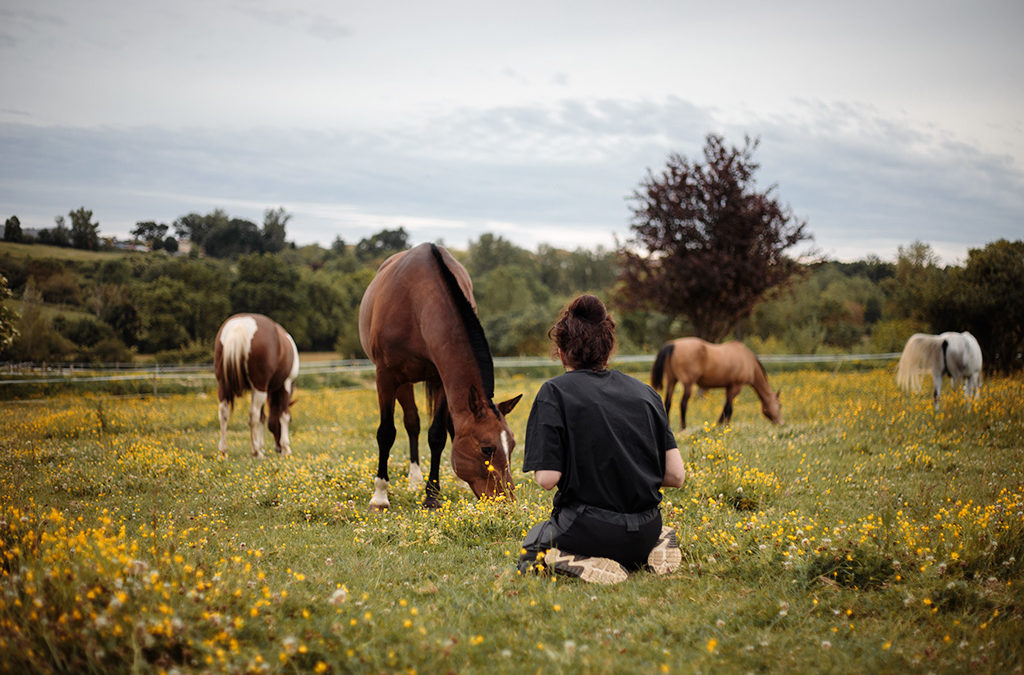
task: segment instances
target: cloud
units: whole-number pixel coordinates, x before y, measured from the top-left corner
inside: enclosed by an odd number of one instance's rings
[[[487,231],[531,248],[542,242],[560,246],[610,245],[629,236],[629,197],[649,170],[659,171],[671,151],[699,160],[707,132],[715,131],[737,146],[746,134],[760,138],[758,179],[804,220],[826,254],[851,259],[873,252],[890,259],[898,246],[919,239],[931,243],[948,262],[999,237],[1018,238],[1024,210],[1024,178],[1010,157],[988,154],[934,129],[916,127],[907,120],[886,118],[870,107],[802,102],[787,116],[721,120],[715,110],[670,97],[664,100],[566,100],[550,105],[458,109],[417,122],[360,129],[311,130],[271,128],[236,129],[133,127],[71,128],[0,124],[0,207],[33,227],[50,226],[53,215],[84,205],[95,211],[104,231],[126,233],[137,220],[169,221],[188,212],[225,208],[230,214],[261,222],[263,209],[282,206],[293,214],[288,235],[299,242],[328,244],[337,236],[352,242],[387,227],[405,226],[417,241],[440,238],[457,247]]]

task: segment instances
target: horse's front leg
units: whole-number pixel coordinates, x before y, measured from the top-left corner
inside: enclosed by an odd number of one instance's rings
[[[688,402],[691,396],[692,390],[692,383],[689,384],[684,382],[682,389],[682,396],[680,404],[681,430],[685,430],[686,426],[686,415],[688,406]]]
[[[403,410],[403,423],[408,436],[409,442],[410,463],[408,477],[408,485],[411,490],[418,490],[423,484],[422,472],[419,462],[418,437],[420,430],[420,421],[414,395],[414,387],[411,382],[398,388],[397,393],[397,399]]]
[[[264,457],[263,448],[263,435],[264,406],[268,396],[267,392],[263,391],[253,390],[249,416],[250,437],[253,456],[259,458]]]
[[[231,404],[226,400],[219,400],[218,413],[220,425],[220,436],[218,446],[220,459],[225,459],[227,456],[227,439],[226,441],[228,423],[231,411]]]
[[[396,437],[396,429],[394,423],[394,407],[395,395],[394,388],[386,385],[378,378],[377,383],[380,420],[376,435],[379,453],[378,460],[378,466],[374,483],[374,493],[369,503],[372,510],[383,511],[390,507],[387,491],[389,483],[388,476],[388,461],[391,449]]]
[[[423,504],[424,508],[435,509],[441,507],[440,496],[439,473],[442,454],[445,446],[448,430],[448,413],[446,401],[442,401],[438,406],[428,432],[428,444],[431,456],[430,461],[429,474],[425,489],[425,498]]]
[[[721,414],[718,420],[717,424],[721,425],[730,423],[733,410],[732,402],[742,389],[743,384],[734,384],[726,387],[726,400]]]

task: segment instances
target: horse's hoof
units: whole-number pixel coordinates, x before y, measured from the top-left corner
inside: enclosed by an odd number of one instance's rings
[[[369,507],[370,512],[383,513],[387,511],[389,507],[389,504],[370,504],[370,509]]]
[[[440,500],[434,497],[428,497],[423,501],[422,507],[427,510],[436,510],[441,508],[441,504]]]

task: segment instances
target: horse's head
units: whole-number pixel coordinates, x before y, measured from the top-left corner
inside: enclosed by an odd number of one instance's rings
[[[782,424],[782,418],[780,396],[781,390],[770,393],[762,402],[762,414],[775,424]]]
[[[518,396],[496,405],[478,398],[469,405],[472,417],[467,424],[459,425],[453,441],[451,460],[454,473],[469,485],[477,497],[496,497],[503,494],[510,499],[514,498],[514,486],[511,474],[511,457],[515,444],[514,436],[505,419],[522,397]]]

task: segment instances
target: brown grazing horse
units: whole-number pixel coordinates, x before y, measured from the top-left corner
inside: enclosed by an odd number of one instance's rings
[[[683,396],[680,406],[682,430],[686,428],[686,410],[694,383],[701,389],[726,388],[725,405],[717,423],[729,424],[732,414],[732,402],[745,385],[750,385],[761,399],[762,413],[775,424],[781,424],[781,406],[778,392],[773,392],[769,385],[764,367],[749,348],[742,344],[734,341],[718,345],[693,337],[687,337],[666,343],[659,352],[651,369],[651,386],[660,391],[664,379],[666,411],[670,412],[673,391],[677,381],[683,384]]]
[[[249,419],[250,435],[253,456],[263,458],[263,420],[275,437],[277,452],[291,455],[288,429],[294,386],[299,370],[299,354],[293,339],[279,324],[262,314],[238,314],[227,319],[219,329],[215,342],[214,365],[218,388],[220,431],[219,451],[221,459],[227,456],[226,429],[234,400],[248,390],[252,391]],[[269,401],[269,419],[264,411],[264,405]]]
[[[423,244],[385,259],[363,295],[359,313],[359,333],[363,349],[376,366],[376,384],[380,413],[377,437],[379,460],[370,507],[379,511],[388,508],[388,457],[396,436],[394,416],[396,398],[403,409],[403,419],[410,443],[410,481],[418,472],[418,437],[420,425],[413,393],[413,383],[425,381],[433,419],[427,436],[431,459],[424,508],[440,507],[439,469],[441,456],[449,434],[453,440],[451,460],[455,475],[467,482],[477,497],[514,493],[510,467],[514,438],[505,419],[522,395],[495,406],[493,364],[490,350],[477,315],[469,274],[444,248],[431,244]]]

